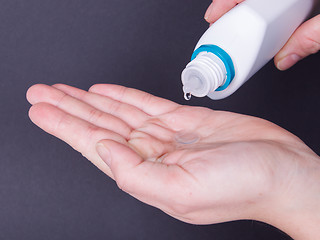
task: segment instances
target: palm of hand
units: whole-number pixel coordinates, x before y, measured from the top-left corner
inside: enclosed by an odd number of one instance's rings
[[[249,207],[254,208],[259,199],[274,186],[274,177],[277,158],[281,158],[281,150],[277,156],[277,149],[296,144],[297,140],[293,135],[266,121],[251,117],[230,113],[213,111],[205,108],[184,106],[135,90],[113,85],[96,85],[87,92],[64,85],[47,86],[37,85],[28,90],[28,101],[34,105],[30,111],[30,117],[39,127],[63,140],[85,156],[104,172],[116,180],[121,188],[141,200],[157,207],[171,215],[186,222],[201,223],[210,223],[250,217]],[[106,138],[109,149],[112,153],[112,173],[96,152],[96,143]],[[201,138],[194,144],[178,144],[174,137],[180,132],[195,134]],[[226,206],[219,209],[215,206]],[[277,163],[277,169],[282,164]]]

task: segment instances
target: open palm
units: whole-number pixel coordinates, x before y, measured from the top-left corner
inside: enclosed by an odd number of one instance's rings
[[[45,131],[61,139],[80,152],[100,169],[115,180],[120,188],[142,201],[162,209],[166,213],[186,222],[205,224],[240,219],[252,219],[265,220],[256,210],[276,198],[284,188],[290,192],[290,188],[287,184],[292,184],[298,163],[296,155],[315,154],[296,137],[275,125],[262,119],[227,112],[215,111],[206,108],[185,106],[136,90],[109,84],[94,85],[88,92],[65,85],[59,84],[54,86],[36,85],[28,90],[27,97],[32,106],[29,113],[31,120]],[[177,140],[177,136],[183,139],[190,140],[190,145]],[[100,156],[104,156],[104,162]]]

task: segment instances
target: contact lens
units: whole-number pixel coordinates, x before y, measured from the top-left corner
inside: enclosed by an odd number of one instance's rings
[[[175,140],[177,143],[186,145],[189,144],[193,144],[199,141],[200,139],[199,135],[195,133],[183,131],[182,131],[175,133]]]

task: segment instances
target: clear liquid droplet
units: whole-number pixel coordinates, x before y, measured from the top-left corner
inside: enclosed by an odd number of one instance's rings
[[[189,101],[191,99],[192,95],[191,93],[185,93],[184,96],[185,100]]]

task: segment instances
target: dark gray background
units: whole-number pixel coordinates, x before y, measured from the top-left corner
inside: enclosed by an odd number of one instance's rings
[[[0,186],[0,239],[141,239],[214,239],[218,240],[235,239],[247,240],[268,239],[289,239],[279,231],[267,225],[251,221],[243,221],[207,226],[194,226],[177,221],[158,210],[139,202],[117,189],[115,184],[80,155],[64,143],[45,133],[30,122],[27,115],[29,105],[25,99],[25,93],[28,87],[36,83],[53,84],[59,82],[85,89],[95,83],[115,83],[140,89],[184,104],[199,105],[257,116],[272,121],[297,135],[319,154],[320,117],[319,102],[320,81],[319,76],[319,54],[312,56],[300,63],[291,70],[284,72],[277,71],[271,62],[267,65],[236,93],[225,100],[213,101],[206,98],[185,102],[181,91],[180,74],[190,57],[195,44],[207,27],[202,17],[211,0],[94,0],[0,0],[0,75],[1,79],[0,112],[1,135]]]

